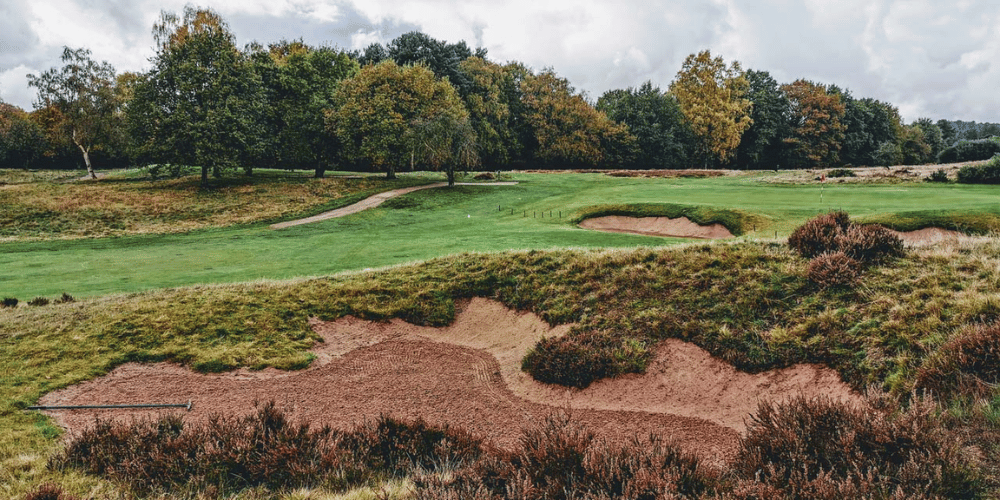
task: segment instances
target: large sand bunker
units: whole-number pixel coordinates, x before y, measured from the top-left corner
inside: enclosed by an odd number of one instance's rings
[[[405,418],[421,417],[431,423],[459,425],[505,446],[515,444],[522,429],[554,411],[565,411],[604,437],[652,433],[676,441],[683,447],[710,460],[725,460],[735,452],[744,421],[760,401],[782,399],[797,395],[858,399],[831,369],[807,364],[753,375],[741,373],[692,344],[671,340],[661,344],[647,373],[600,381],[581,391],[536,382],[518,369],[523,355],[540,337],[565,334],[567,326],[552,328],[534,314],[513,311],[496,302],[478,298],[461,305],[455,323],[445,328],[422,327],[397,320],[381,323],[347,317],[331,322],[313,321],[313,328],[326,340],[314,349],[318,359],[308,369],[296,372],[239,370],[223,374],[198,374],[176,364],[126,364],[97,379],[45,395],[40,405],[167,403],[195,403],[187,419],[201,420],[212,414],[244,414],[253,411],[253,402],[273,400],[294,418],[346,429],[384,413]],[[72,433],[92,423],[97,410],[47,411]],[[113,415],[155,415],[151,410],[120,410]]]
[[[709,239],[721,239],[734,237],[732,233],[721,224],[700,225],[685,217],[674,218],[660,217],[603,216],[585,219],[578,225],[583,228],[603,231],[658,236]]]

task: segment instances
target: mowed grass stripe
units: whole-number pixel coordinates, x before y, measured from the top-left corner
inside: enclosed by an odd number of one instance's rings
[[[0,294],[27,300],[36,296],[56,296],[64,292],[80,297],[207,283],[225,283],[333,274],[341,271],[380,267],[463,252],[487,252],[520,249],[630,247],[672,244],[686,240],[603,233],[579,229],[571,222],[574,215],[591,206],[620,203],[666,203],[743,210],[766,222],[744,236],[750,238],[783,236],[807,218],[830,209],[845,209],[855,218],[916,211],[933,207],[940,212],[965,211],[996,213],[996,187],[925,184],[921,183],[882,185],[779,185],[762,183],[754,176],[683,179],[616,178],[598,174],[516,174],[510,179],[521,183],[515,186],[461,186],[416,192],[394,199],[380,207],[342,218],[273,231],[262,224],[196,231],[187,234],[138,236],[92,240],[0,244]]]

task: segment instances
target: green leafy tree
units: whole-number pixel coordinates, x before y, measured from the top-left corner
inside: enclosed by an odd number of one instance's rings
[[[900,148],[902,155],[902,164],[909,165],[914,165],[927,163],[931,161],[933,149],[926,139],[924,130],[916,124],[903,127],[903,132],[900,138]]]
[[[607,115],[611,119],[627,126],[630,133],[635,136],[638,150],[633,165],[639,168],[663,168],[674,169],[685,168],[688,164],[694,144],[694,137],[676,99],[672,94],[662,91],[648,81],[636,89],[632,88],[611,90],[604,93],[598,100],[596,108]]]
[[[766,71],[748,70],[745,74],[748,84],[747,98],[752,102],[750,116],[752,123],[742,136],[736,154],[736,163],[740,168],[755,169],[772,168],[776,169],[786,163],[784,141],[791,133],[788,116],[789,110],[789,102],[774,78]]]
[[[838,92],[829,90],[822,85],[801,79],[781,87],[790,104],[790,115],[792,135],[784,140],[791,148],[792,161],[797,167],[816,168],[839,164],[839,154],[844,136],[845,127],[842,121],[846,110]]]
[[[340,139],[346,159],[386,172],[389,179],[395,178],[396,169],[408,164],[412,167],[418,161],[427,162],[434,166],[446,165],[457,160],[444,152],[455,151],[453,144],[467,144],[468,135],[459,131],[444,133],[442,129],[452,126],[466,127],[468,116],[456,91],[447,81],[439,79],[424,65],[402,67],[391,60],[363,67],[356,75],[341,82],[334,94],[332,108],[326,114],[328,130]],[[451,140],[446,146],[435,141]]]
[[[939,119],[936,123],[941,131],[944,143],[944,147],[946,148],[954,144],[957,140],[957,131],[954,125],[950,121],[943,119]]]
[[[689,123],[698,141],[698,155],[706,166],[730,161],[735,154],[743,133],[753,124],[749,114],[752,104],[746,97],[749,85],[737,61],[727,66],[721,57],[712,57],[709,50],[688,56],[670,87],[670,92],[677,97],[682,111]]]
[[[936,161],[937,157],[946,146],[943,132],[940,127],[929,118],[920,118],[913,124],[920,128],[924,135],[925,142],[931,147],[930,156],[926,161]]]
[[[508,164],[514,159],[521,156],[523,147],[520,137],[515,127],[516,119],[515,110],[520,103],[520,93],[516,74],[510,65],[502,66],[479,57],[474,56],[461,61],[459,68],[469,81],[469,89],[463,100],[469,113],[471,124],[476,134],[479,156],[483,164],[493,167]]]
[[[40,158],[45,150],[46,140],[41,126],[33,120],[27,112],[13,105],[0,101],[0,165],[4,168],[28,168],[34,165]]]
[[[880,165],[889,158],[893,158],[899,148],[898,142],[902,129],[901,119],[896,108],[890,104],[870,98],[856,99],[847,90],[841,91],[834,88],[835,92],[839,94],[845,107],[845,112],[842,122],[846,128],[839,156],[844,163],[855,165]],[[888,142],[896,144],[896,148],[890,148],[884,144]],[[900,157],[891,164],[896,164],[901,161]]]
[[[358,64],[347,53],[327,47],[312,48],[299,41],[291,42],[283,41],[270,45],[266,51],[261,47],[252,47],[250,57],[252,68],[263,84],[267,103],[264,114],[266,130],[257,163],[264,166],[276,166],[284,168],[299,168],[305,165],[314,169],[316,177],[322,177],[327,169],[335,163],[339,150],[337,139],[326,131],[324,110],[333,107],[333,94],[339,82],[358,72]]]
[[[117,124],[114,120],[118,103],[114,93],[115,70],[108,62],[97,62],[92,59],[90,50],[81,48],[75,50],[65,47],[61,59],[64,64],[63,68],[53,68],[37,76],[28,74],[28,84],[38,90],[38,97],[35,103],[35,109],[50,108],[58,112],[60,120],[50,122],[54,134],[68,137],[81,153],[90,177],[97,179],[90,157],[93,150],[108,142]]]
[[[411,122],[407,138],[414,146],[415,155],[435,170],[445,170],[449,188],[454,186],[456,168],[470,169],[478,165],[480,160],[477,152],[476,135],[466,110],[462,106],[451,105],[438,107],[432,115],[418,117]]]
[[[235,38],[222,18],[213,11],[187,6],[181,17],[164,11],[153,29],[157,49],[152,68],[135,86],[133,99],[128,108],[130,129],[142,158],[153,162],[200,166],[202,184],[207,186],[209,171],[218,177],[224,169],[234,169],[243,163],[249,175],[250,159],[257,155],[264,132],[262,121],[265,96],[259,79],[235,44]]]
[[[603,113],[595,109],[581,96],[575,93],[567,80],[559,77],[550,69],[538,75],[529,74],[520,82],[525,110],[524,118],[533,132],[537,147],[534,152],[534,159],[542,164],[569,166],[620,166],[632,162],[636,151],[635,139],[626,126],[611,120]]]

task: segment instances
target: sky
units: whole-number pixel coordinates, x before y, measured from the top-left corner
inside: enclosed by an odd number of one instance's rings
[[[606,90],[637,87],[648,80],[665,91],[688,55],[706,50],[746,69],[766,70],[781,84],[802,78],[849,89],[856,98],[872,97],[896,105],[906,123],[922,118],[993,122],[1000,120],[1000,0],[510,0],[154,0],[0,0],[0,100],[31,110],[36,91],[27,86],[27,76],[60,66],[63,47],[91,49],[94,60],[110,62],[118,71],[145,71],[154,52],[151,28],[162,11],[181,13],[186,3],[215,10],[227,21],[239,45],[300,39],[311,45],[329,45],[349,50],[362,49],[375,41],[385,44],[405,32],[418,31],[451,43],[463,40],[471,47],[484,47],[493,62],[519,61],[536,70],[551,68],[594,102]]]

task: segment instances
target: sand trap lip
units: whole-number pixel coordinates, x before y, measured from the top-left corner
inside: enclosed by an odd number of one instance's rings
[[[275,230],[300,225],[346,216],[371,208],[377,207],[389,199],[419,190],[449,186],[446,182],[398,189],[388,191],[374,195],[351,205],[305,218],[274,224],[268,227]],[[455,185],[467,186],[471,185],[480,186],[503,186],[516,185],[518,182],[491,182],[489,183],[455,183]]]
[[[675,218],[657,217],[603,216],[585,219],[578,225],[583,228],[602,231],[657,236],[708,239],[721,239],[730,238],[734,236],[729,230],[719,223],[714,223],[710,225],[700,225],[685,217]]]
[[[430,423],[457,425],[482,435],[502,446],[516,444],[521,429],[556,411],[564,411],[605,437],[653,433],[678,442],[684,448],[710,460],[723,461],[734,453],[747,416],[762,400],[778,400],[797,395],[824,395],[851,401],[859,399],[831,369],[808,364],[752,375],[739,372],[695,346],[674,339],[661,344],[647,373],[600,381],[581,391],[538,383],[519,370],[521,356],[540,338],[565,334],[570,326],[551,327],[534,314],[514,311],[495,301],[477,298],[459,306],[455,323],[443,328],[423,327],[396,320],[381,323],[346,317],[330,322],[312,320],[312,327],[326,340],[314,348],[318,360],[306,370],[287,372],[271,369],[255,372],[243,369],[223,374],[197,374],[187,368],[169,363],[123,365],[102,377],[44,395],[40,405],[109,404],[194,401],[194,409],[185,417],[196,421],[212,414],[245,414],[253,410],[253,402],[272,400],[289,411],[292,418],[346,429],[384,413],[406,418],[422,417]],[[72,434],[92,424],[95,415],[109,415],[95,410],[62,411],[46,411]],[[157,415],[167,410],[126,410],[114,412],[114,416]]]

